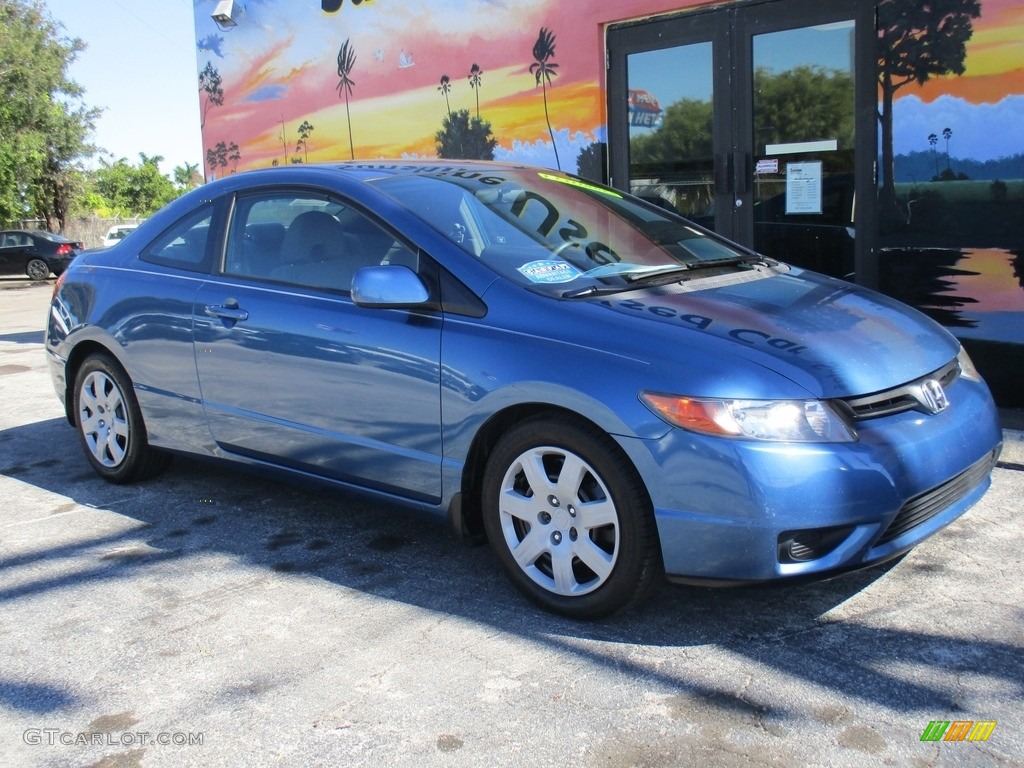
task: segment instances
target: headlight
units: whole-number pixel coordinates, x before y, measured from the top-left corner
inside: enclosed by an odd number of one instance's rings
[[[696,398],[657,394],[644,392],[640,396],[641,401],[670,424],[701,433],[720,436],[742,437],[760,440],[790,442],[852,442],[857,440],[856,432],[828,402],[814,400],[732,400]]]
[[[958,353],[957,358],[960,370],[960,375],[966,379],[979,382],[982,381],[982,377],[975,367],[966,350],[961,346]]]

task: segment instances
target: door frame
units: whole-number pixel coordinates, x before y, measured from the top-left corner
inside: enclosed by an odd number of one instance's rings
[[[700,42],[712,42],[714,110],[713,135],[716,210],[727,203],[727,236],[747,244],[753,243],[752,184],[752,98],[741,98],[752,93],[753,82],[752,39],[755,35],[852,18],[855,23],[854,49],[855,129],[855,222],[854,257],[856,282],[877,288],[877,73],[875,3],[860,0],[751,0],[744,2],[691,9],[636,21],[611,24],[605,29],[609,184],[629,192],[629,131],[627,110],[628,86],[627,57],[631,54]],[[732,202],[738,196],[744,204],[736,208]]]

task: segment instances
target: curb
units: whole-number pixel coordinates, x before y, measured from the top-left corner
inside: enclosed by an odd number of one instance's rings
[[[1020,469],[1024,467],[1024,431],[1016,429],[1011,429],[1003,428],[1003,448],[1002,453],[999,459],[998,465],[1005,465],[1009,464],[1017,466],[1004,468]]]

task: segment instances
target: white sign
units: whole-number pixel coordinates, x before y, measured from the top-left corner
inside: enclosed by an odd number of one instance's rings
[[[756,168],[755,173],[759,175],[764,174],[773,174],[778,173],[779,167],[779,160],[776,158],[772,158],[768,159],[759,159],[756,164]]]
[[[786,214],[822,214],[822,163],[818,161],[805,162],[790,163],[786,164]]]

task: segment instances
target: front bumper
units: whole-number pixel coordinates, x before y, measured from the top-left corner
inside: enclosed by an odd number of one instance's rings
[[[961,379],[949,390],[951,407],[935,416],[911,411],[857,423],[860,439],[852,444],[788,444],[714,438],[676,429],[658,441],[622,441],[646,480],[654,506],[666,572],[670,580],[713,583],[743,583],[828,575],[878,563],[896,557],[955,520],[980,499],[989,486],[991,470],[998,458],[1002,437],[994,405],[984,384]]]

